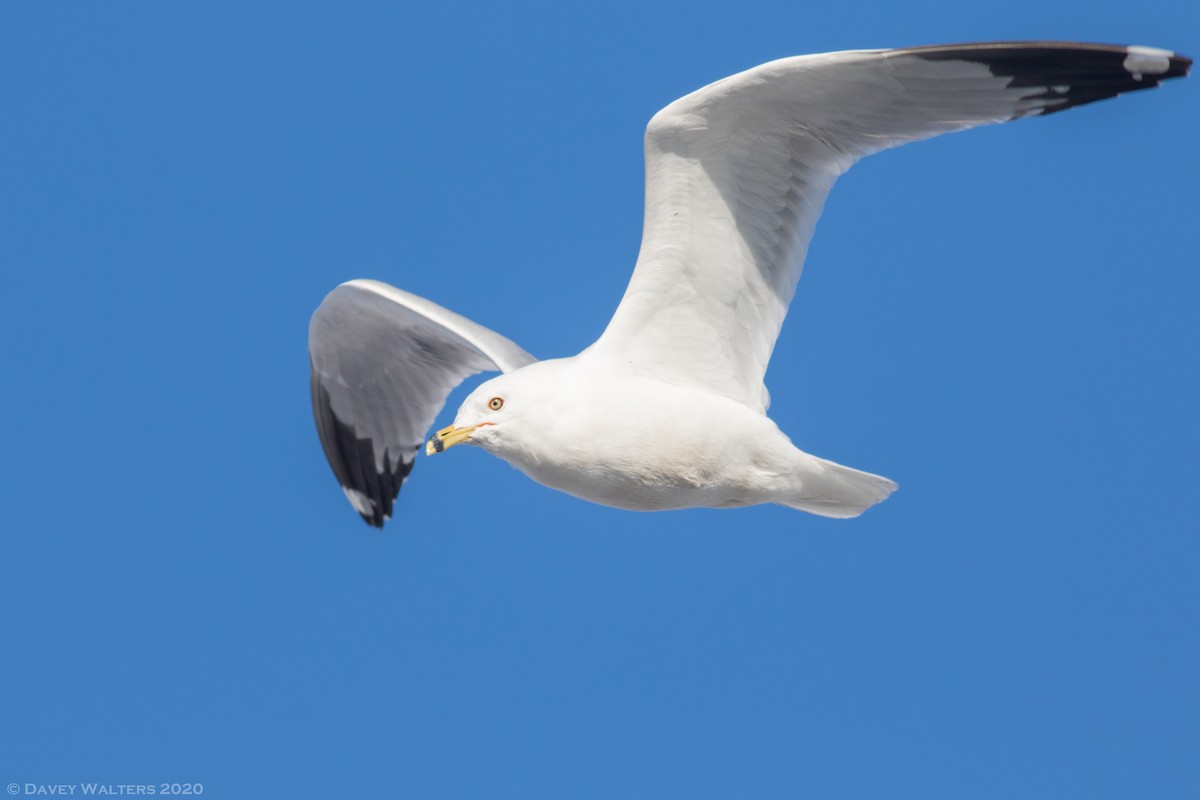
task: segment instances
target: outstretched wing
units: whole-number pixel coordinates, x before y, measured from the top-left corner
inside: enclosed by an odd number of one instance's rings
[[[948,132],[1050,112],[1158,85],[1162,80],[1187,74],[1190,59],[1152,48],[1046,42],[972,44],[830,53],[777,60],[714,83],[668,105],[651,119],[645,135],[646,199],[643,242],[630,284],[608,328],[588,352],[667,381],[720,393],[762,412],[769,403],[762,379],[826,196],[836,179],[859,159],[882,150]]]
[[[414,457],[449,392],[468,376],[486,370],[511,371],[537,360],[506,338],[429,301],[375,280],[354,280],[336,287],[323,301],[310,321],[309,342],[313,412],[320,440],[331,467],[352,505],[369,524],[379,527],[391,517],[394,500],[413,465]]]

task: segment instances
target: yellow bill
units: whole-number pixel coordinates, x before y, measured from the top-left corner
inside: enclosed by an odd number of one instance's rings
[[[478,426],[472,426],[457,428],[451,425],[436,432],[428,441],[425,448],[426,455],[430,456],[468,440]]]

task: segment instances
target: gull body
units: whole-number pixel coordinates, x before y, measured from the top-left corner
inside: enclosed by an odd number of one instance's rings
[[[770,418],[726,397],[625,372],[587,355],[538,362],[481,384],[462,404],[449,431],[472,431],[463,443],[479,446],[544,485],[599,504],[630,510],[667,510],[698,507],[727,508],[775,502],[826,516],[849,517],[887,497],[897,486],[892,481],[825,461],[799,450]],[[488,407],[493,398],[504,399],[499,410]]]
[[[332,290],[314,314],[309,333],[314,418],[326,457],[351,504],[369,524],[382,527],[447,394],[466,377],[488,370],[506,373],[479,386],[460,407],[454,424],[436,432],[425,448],[430,455],[466,443],[484,448],[540,483],[596,503],[637,511],[775,503],[825,516],[852,517],[892,494],[895,482],[803,453],[767,416],[766,370],[826,197],[841,173],[873,153],[951,132],[1057,112],[1186,76],[1192,61],[1169,51],[1147,47],[1055,42],[996,42],[830,53],[781,59],[717,81],[669,104],[651,119],[645,133],[646,196],[642,246],[625,294],[600,338],[578,356],[540,362],[511,340],[428,300],[373,280],[352,280]]]

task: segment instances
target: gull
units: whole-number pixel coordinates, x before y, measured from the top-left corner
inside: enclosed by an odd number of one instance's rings
[[[309,335],[313,411],[324,454],[351,504],[368,524],[382,528],[430,428],[451,390],[476,372],[500,371],[467,396],[451,425],[437,431],[424,446],[430,456],[464,443],[484,448],[541,484],[596,503],[631,510],[738,507],[768,502],[836,519],[854,517],[894,492],[896,482],[802,452],[766,414],[770,399],[762,381],[825,199],[837,178],[865,155],[950,132],[1064,110],[1187,75],[1192,60],[1167,50],[1145,47],[1053,42],[995,42],[828,53],[780,59],[717,81],[671,103],[652,117],[645,132],[645,214],[642,244],[629,285],[608,326],[591,346],[573,357],[539,361],[512,341],[433,302],[375,280],[350,280],[329,292],[312,317]]]

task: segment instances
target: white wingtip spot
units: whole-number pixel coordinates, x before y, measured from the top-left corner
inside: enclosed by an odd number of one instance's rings
[[[1170,58],[1175,54],[1171,51],[1157,48],[1138,46],[1131,46],[1126,48],[1127,56],[1123,63],[1123,67],[1137,80],[1141,80],[1144,75],[1156,75],[1166,73],[1170,66]]]
[[[354,489],[342,487],[347,498],[358,513],[365,515],[371,515],[373,512],[373,505],[369,498],[364,494]]]

